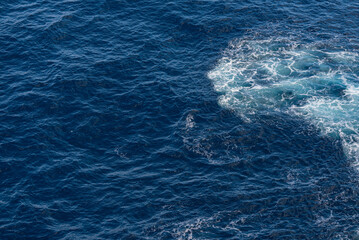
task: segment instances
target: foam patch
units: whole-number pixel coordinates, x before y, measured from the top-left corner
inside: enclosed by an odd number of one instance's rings
[[[321,43],[311,44],[306,44],[286,38],[277,38],[262,40],[237,40],[231,43],[214,69],[208,73],[208,77],[212,80],[214,88],[220,95],[218,102],[221,106],[236,111],[245,121],[251,121],[258,116],[275,112],[280,112],[297,115],[309,121],[320,129],[322,133],[341,140],[344,150],[349,157],[359,161],[359,58],[358,53],[332,47],[328,44]]]

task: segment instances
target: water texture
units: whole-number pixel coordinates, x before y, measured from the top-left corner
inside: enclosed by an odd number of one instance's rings
[[[359,239],[359,174],[358,170],[359,140],[358,93],[359,89],[359,4],[355,1],[231,1],[136,1],[114,0],[83,1],[71,0],[5,0],[0,3],[0,239]]]

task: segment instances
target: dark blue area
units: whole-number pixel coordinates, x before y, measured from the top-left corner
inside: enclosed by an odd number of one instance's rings
[[[359,5],[354,1],[220,1],[134,1],[116,0],[84,1],[27,0],[19,1],[3,0],[0,4],[0,229],[0,239],[356,239],[359,223],[358,174],[344,154],[339,141],[320,135],[319,131],[302,119],[284,115],[261,116],[257,122],[246,123],[236,114],[218,106],[217,97],[207,76],[230,41],[248,33],[265,32],[269,35],[287,35],[299,31],[303,34],[303,41],[315,41],[339,38],[338,44],[354,51],[359,51]]]

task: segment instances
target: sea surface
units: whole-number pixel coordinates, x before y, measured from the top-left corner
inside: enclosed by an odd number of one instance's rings
[[[311,0],[276,1],[192,0],[165,1],[153,0],[1,0],[0,5],[0,239],[245,239],[359,239],[359,2],[350,0],[317,1]]]

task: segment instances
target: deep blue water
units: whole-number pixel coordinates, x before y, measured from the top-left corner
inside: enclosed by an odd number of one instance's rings
[[[210,0],[206,1],[46,0],[2,0],[0,7],[0,239],[359,239],[359,96],[359,2],[346,0],[324,1],[255,1]]]

